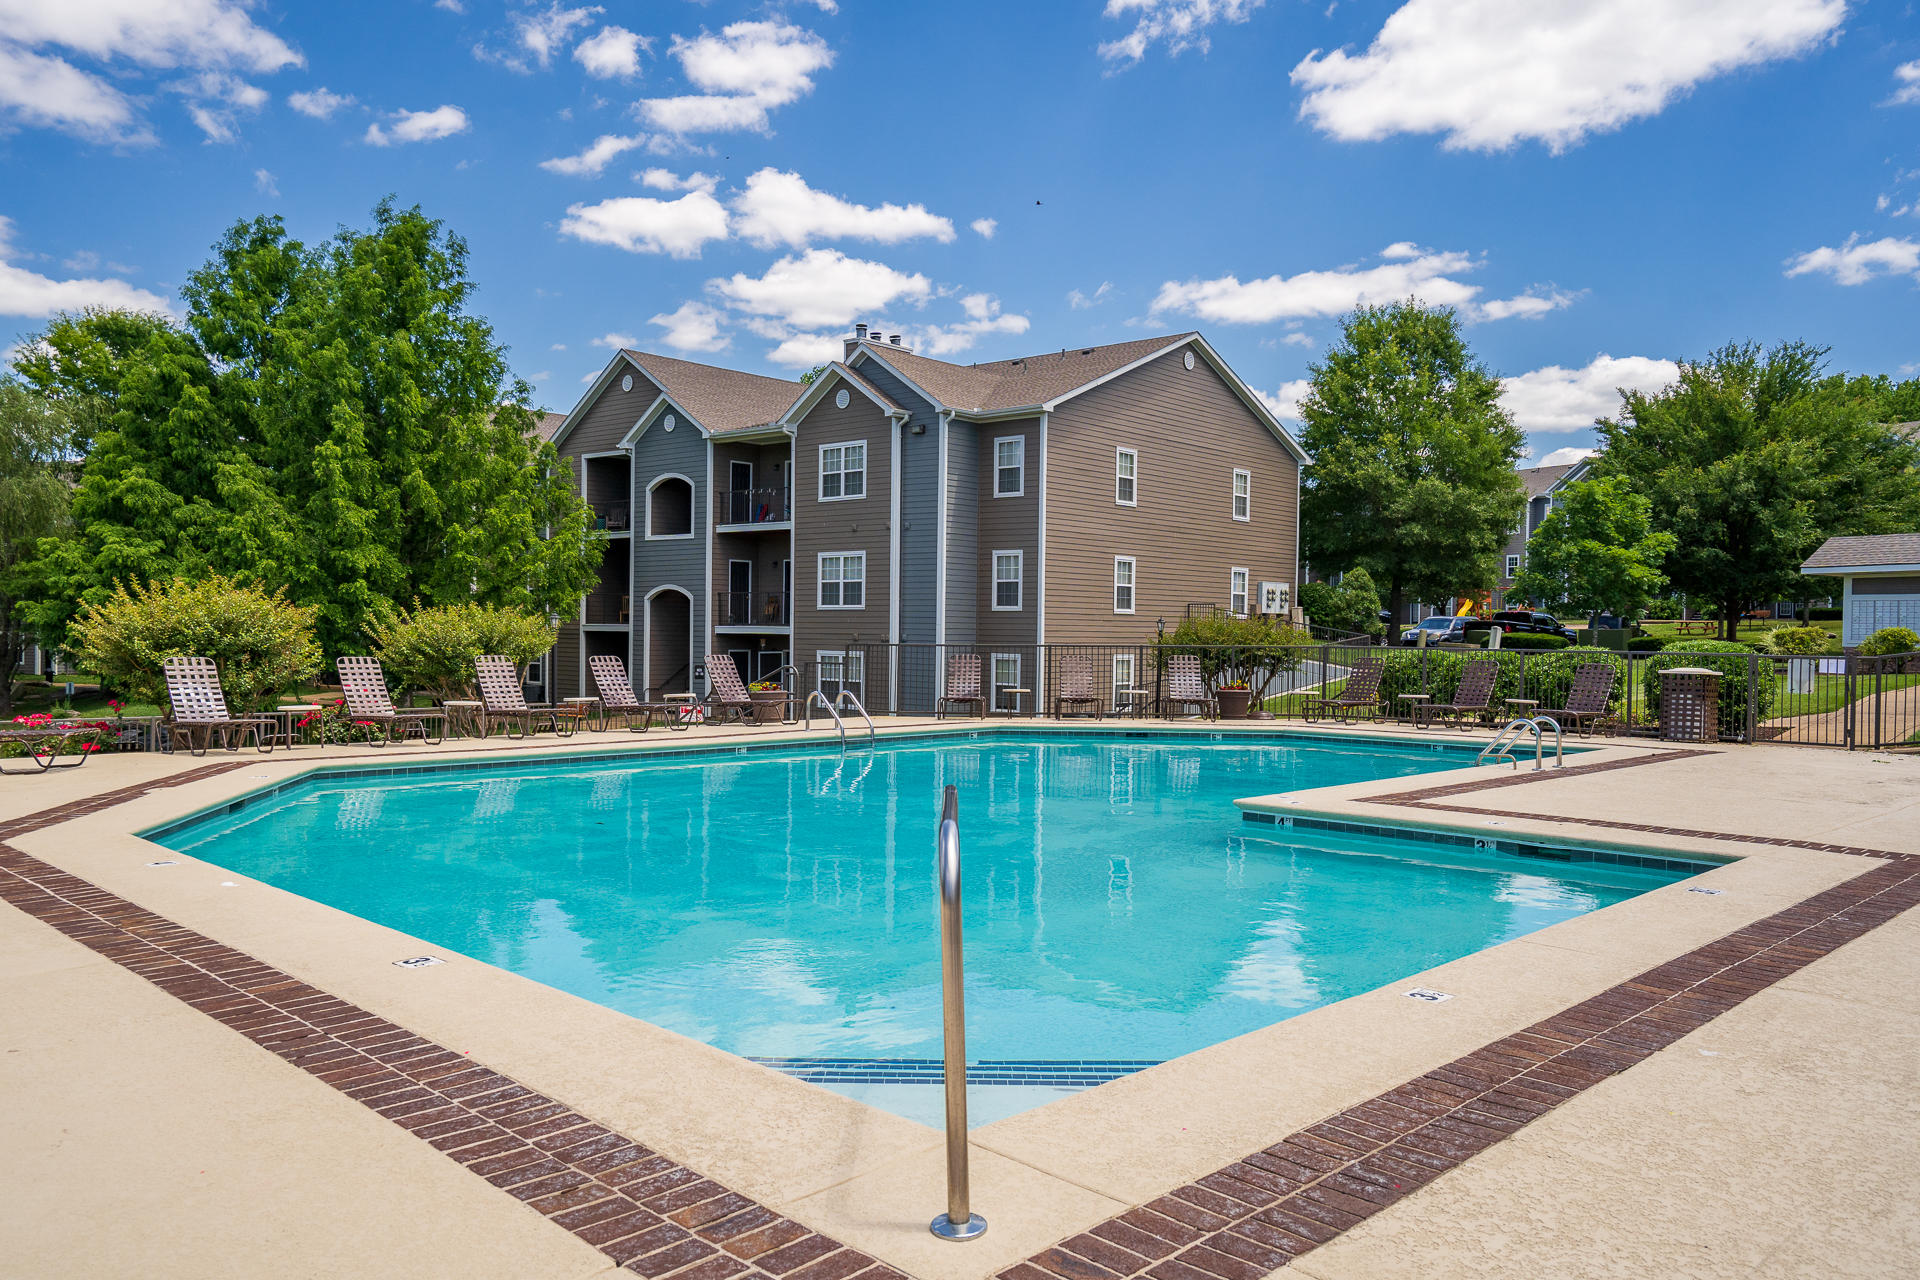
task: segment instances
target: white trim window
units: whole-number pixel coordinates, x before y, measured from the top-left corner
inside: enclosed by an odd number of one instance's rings
[[[1021,680],[1022,655],[1015,653],[992,653],[990,658],[991,690],[991,706],[1000,710],[1017,710],[1014,704],[1002,696],[1006,690],[1024,687]]]
[[[1135,688],[1136,667],[1134,653],[1117,653],[1112,656],[1111,671],[1112,696],[1111,705],[1118,709],[1127,703],[1131,695],[1123,696],[1125,691]]]
[[[993,597],[991,607],[993,611],[1020,611],[1023,606],[1023,550],[995,550],[993,554]]]
[[[1025,436],[997,437],[994,442],[994,497],[999,498],[1024,497]]]
[[[1505,558],[1505,577],[1512,580],[1520,569],[1522,557],[1518,554],[1508,554]]]
[[[1230,589],[1229,612],[1237,617],[1246,617],[1249,611],[1250,570],[1246,568],[1235,567],[1230,570]]]
[[[819,449],[819,500],[823,502],[858,499],[866,497],[866,445],[863,441],[821,445]]]
[[[1235,468],[1232,474],[1232,519],[1239,522],[1249,522],[1251,518],[1251,474],[1249,470]]]
[[[1137,451],[1127,448],[1117,448],[1115,471],[1115,504],[1125,506],[1137,506],[1137,476],[1138,466]]]
[[[1115,556],[1114,561],[1114,613],[1119,614],[1131,614],[1135,612],[1136,563],[1135,557]]]
[[[864,651],[817,651],[816,688],[831,701],[836,700],[842,691],[849,691],[864,703],[865,699],[864,674]]]
[[[864,609],[865,552],[820,553],[817,562],[817,607],[821,609]]]

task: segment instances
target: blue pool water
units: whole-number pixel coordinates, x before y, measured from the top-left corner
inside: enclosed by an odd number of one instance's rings
[[[507,768],[317,780],[157,836],[168,846],[745,1056],[778,1060],[797,1073],[925,1120],[939,1115],[926,1063],[941,1054],[933,836],[942,786],[956,783],[961,801],[971,1058],[1027,1064],[985,1071],[1015,1091],[979,1107],[981,1120],[1144,1062],[1163,1061],[1680,879],[1679,871],[1525,858],[1375,835],[1308,832],[1243,822],[1233,798],[1463,767],[1471,751],[1348,740],[1150,741],[1115,737],[987,734],[971,740],[917,740],[850,755],[808,750],[514,763]]]

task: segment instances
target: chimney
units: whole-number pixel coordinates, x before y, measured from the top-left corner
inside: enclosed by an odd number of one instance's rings
[[[855,337],[856,340],[864,340],[868,335],[868,325],[862,321],[854,325]]]
[[[843,340],[843,361],[851,359],[859,343],[867,339],[868,335],[868,326],[864,323],[855,323],[854,328],[854,335]]]
[[[891,345],[899,348],[902,344],[902,335],[896,333],[891,335],[889,340]]]

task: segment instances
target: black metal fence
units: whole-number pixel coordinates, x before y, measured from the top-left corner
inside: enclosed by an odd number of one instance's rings
[[[945,691],[952,658],[978,656],[988,714],[1019,716],[1074,714],[1119,717],[1164,714],[1169,708],[1166,659],[1177,653],[1199,657],[1210,689],[1245,683],[1251,710],[1286,719],[1310,717],[1320,697],[1340,695],[1355,663],[1374,659],[1384,664],[1373,718],[1411,722],[1414,702],[1451,703],[1466,662],[1492,659],[1499,669],[1486,711],[1466,718],[1495,726],[1513,717],[1564,710],[1579,667],[1606,665],[1615,673],[1598,730],[1615,735],[1658,737],[1676,732],[1680,707],[1662,707],[1670,696],[1699,700],[1710,686],[1716,702],[1709,715],[1720,742],[1773,742],[1853,748],[1920,746],[1920,653],[1882,657],[1782,657],[1749,652],[1526,650],[1385,647],[1347,644],[1248,648],[1144,644],[951,645],[851,643],[825,657],[800,664],[801,695],[817,688],[831,695],[850,688],[873,714],[932,715]],[[1060,698],[1090,670],[1092,703],[1061,704]],[[1674,672],[1711,671],[1709,687]]]

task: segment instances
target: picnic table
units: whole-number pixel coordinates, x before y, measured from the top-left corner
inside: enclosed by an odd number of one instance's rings
[[[1717,634],[1720,628],[1719,621],[1711,619],[1681,620],[1677,625],[1677,634],[1682,635],[1702,634],[1709,635]]]

